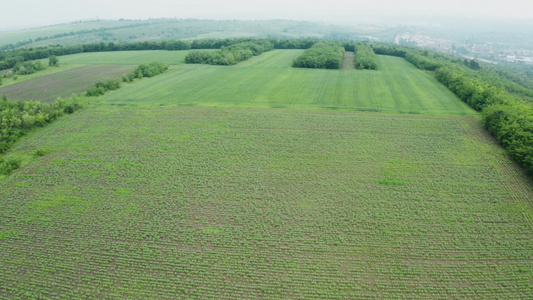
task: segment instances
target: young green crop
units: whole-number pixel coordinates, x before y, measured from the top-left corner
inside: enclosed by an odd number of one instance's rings
[[[477,117],[408,115],[322,110],[195,107],[113,107],[101,105],[64,118],[21,141],[11,151],[15,156],[50,148],[49,154],[34,159],[0,183],[0,298],[218,298],[296,298],[315,299],[404,298],[493,298],[526,299],[531,294],[531,236],[533,212],[528,201],[533,198],[531,183],[487,133]]]
[[[95,104],[134,105],[210,105],[259,107],[329,108],[439,114],[474,114],[475,112],[462,103],[449,91],[429,75],[415,68],[403,59],[386,56],[378,56],[380,70],[375,72],[347,70],[323,70],[296,68],[291,68],[291,62],[303,52],[302,50],[273,50],[232,67],[197,65],[183,65],[153,79],[145,80],[94,100]]]

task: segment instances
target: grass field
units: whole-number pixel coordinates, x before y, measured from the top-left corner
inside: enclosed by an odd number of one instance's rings
[[[262,298],[341,299],[385,298],[491,298],[524,299],[532,297],[532,186],[480,125],[478,118],[467,116],[424,116],[318,110],[295,110],[246,108],[180,107],[101,107],[88,109],[50,125],[17,144],[12,152],[29,154],[38,148],[51,149],[49,154],[30,163],[0,183],[0,297],[35,297],[154,298]]]
[[[75,94],[82,93],[88,88],[93,86],[99,80],[106,80],[110,78],[120,78],[123,74],[127,74],[135,66],[113,65],[105,66],[86,66],[69,69],[61,72],[50,74],[0,88],[0,95],[5,95],[11,100],[23,100],[30,101],[51,102],[55,101],[58,97],[68,98]]]
[[[300,54],[302,50],[274,50],[233,67],[198,65],[185,65],[152,79],[148,79],[94,100],[94,104],[133,105],[213,105],[312,108],[337,108],[399,112],[445,114],[473,114],[476,113],[433,78],[417,69],[401,58],[379,56],[380,71],[328,70],[319,70],[299,69],[291,67],[292,60]]]

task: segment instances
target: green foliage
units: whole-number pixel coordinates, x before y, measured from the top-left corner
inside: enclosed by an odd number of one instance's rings
[[[99,52],[118,51],[161,50],[177,50],[200,49],[218,49],[227,48],[240,43],[248,43],[252,52],[262,48],[262,52],[271,49],[308,49],[318,41],[310,38],[296,39],[266,39],[238,38],[236,39],[208,39],[194,40],[193,42],[181,41],[159,41],[141,42],[125,43],[103,42],[69,46],[52,45],[45,47],[39,47],[27,49],[18,49],[4,52],[0,52],[0,70],[9,69],[22,62],[48,58],[51,56],[59,56],[83,53]],[[232,61],[224,58],[220,62],[227,63]]]
[[[16,64],[13,68],[13,74],[21,75],[25,75],[32,74],[38,71],[44,70],[46,67],[39,61],[32,62],[28,61],[29,62],[20,62]]]
[[[528,174],[533,175],[533,110],[531,106],[517,101],[510,101],[506,103],[500,103],[487,106],[483,111],[483,120],[486,127],[494,136],[509,152],[513,159],[523,166]]]
[[[94,97],[98,96],[103,95],[105,94],[106,90],[104,87],[100,86],[101,87],[94,87],[87,89],[86,94],[86,95],[90,97]]]
[[[215,105],[277,107],[331,108],[441,114],[476,114],[473,110],[459,100],[447,89],[427,74],[417,69],[403,59],[389,56],[377,56],[381,68],[380,72],[339,72],[327,70],[292,68],[291,64],[294,59],[302,54],[303,50],[275,50],[263,54],[255,59],[246,61],[236,68],[215,68],[206,66],[190,65],[181,66],[163,74],[156,80],[140,82],[114,93],[92,100],[91,103],[121,105]]]
[[[372,70],[377,70],[378,66],[376,56],[373,50],[369,45],[363,44],[358,44],[355,46],[356,56],[355,60],[356,68],[361,70],[365,69]]]
[[[101,81],[96,82],[95,87],[98,88],[102,88],[106,91],[112,90],[116,90],[120,88],[120,81],[116,79],[110,79],[105,82]]]
[[[275,46],[269,41],[263,40],[244,42],[231,45],[228,47],[222,46],[221,50],[211,51],[190,51],[185,58],[185,62],[189,64],[199,64],[222,65],[233,65],[239,62],[244,61],[254,56],[260,55],[264,52],[272,50]]]
[[[29,131],[36,127],[41,127],[61,116],[66,112],[72,112],[83,107],[74,100],[64,101],[59,97],[56,102],[52,104],[43,104],[39,102],[5,101],[0,102],[0,154],[6,152],[18,139]],[[14,166],[11,162],[8,166]]]
[[[8,175],[13,171],[19,168],[21,164],[21,160],[12,158],[5,159],[1,157],[0,158],[0,175]]]
[[[56,55],[51,55],[49,58],[49,66],[57,66],[59,64],[59,60]]]
[[[473,59],[470,60],[466,59],[463,62],[463,64],[471,69],[476,70],[480,70],[481,68],[481,67],[477,61]]]
[[[477,72],[477,62],[465,60],[463,61],[430,51],[425,55],[420,54],[420,50],[408,48],[396,49],[392,46],[376,45],[373,49],[379,53],[402,56],[421,70],[435,71],[435,78],[453,92],[463,101],[476,110],[482,112],[485,126],[508,151],[515,161],[522,165],[529,175],[533,175],[533,106],[529,103],[532,99],[527,97],[525,102],[512,93],[521,93],[525,95],[533,94],[532,90],[509,83],[507,75],[496,77],[495,73]]]
[[[341,44],[337,42],[319,42],[314,45],[294,60],[292,66],[296,68],[309,68],[332,69],[340,69],[342,62],[343,56],[345,51]]]
[[[162,73],[168,70],[168,65],[160,62],[155,62],[147,64],[142,64],[133,70],[130,71],[128,75],[122,75],[122,82],[132,82],[136,78],[142,79],[144,77],[152,77]],[[105,82],[101,81],[96,82],[95,86],[86,90],[86,95],[93,97],[104,95],[107,91],[119,89],[121,87],[119,79],[110,79]]]
[[[467,116],[435,116],[330,110],[157,106],[147,107],[98,105],[82,114],[76,114],[22,140],[12,152],[47,147],[54,149],[54,154],[28,163],[24,169],[0,181],[0,271],[0,298],[41,299],[73,298],[118,299],[425,299],[528,299],[531,292],[532,265],[531,224],[533,191],[530,184],[491,138],[486,135],[478,119]],[[339,72],[288,68],[297,74],[312,73],[358,73],[368,77],[383,72]],[[246,68],[220,68],[201,66],[182,66],[198,69],[230,69],[238,72]],[[415,68],[405,62],[409,72]],[[394,58],[385,62],[405,61]]]
[[[168,65],[160,62],[154,62],[152,63],[139,65],[136,69],[130,72],[131,73],[138,74],[139,79],[140,78],[145,77],[152,77],[162,73],[168,70]]]

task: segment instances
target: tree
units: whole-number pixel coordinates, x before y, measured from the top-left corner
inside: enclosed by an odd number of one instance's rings
[[[49,65],[52,66],[57,66],[57,65],[59,62],[58,58],[56,57],[58,56],[52,55],[49,58]]]
[[[478,62],[474,60],[471,60],[470,63],[469,67],[474,70],[480,70],[481,68]]]

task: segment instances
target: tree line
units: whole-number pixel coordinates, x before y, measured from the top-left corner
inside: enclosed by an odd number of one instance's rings
[[[299,68],[310,68],[333,69],[340,69],[345,51],[345,48],[338,42],[318,42],[310,48],[304,52],[294,60],[292,66]]]
[[[377,70],[378,66],[377,63],[377,59],[375,54],[373,50],[369,45],[363,44],[357,44],[355,47],[356,56],[355,61],[356,68],[361,70],[365,69],[372,70]]]
[[[137,23],[123,26],[111,27],[101,27],[96,29],[88,30],[82,30],[74,32],[74,31],[47,36],[38,37],[34,39],[30,39],[22,41],[12,44],[8,44],[0,46],[0,51],[13,50],[36,42],[59,38],[64,37],[85,34],[94,33],[99,32],[104,33],[109,30],[114,30],[130,28],[137,27],[146,26],[147,24]]]
[[[318,39],[309,38],[293,39],[278,39],[274,38],[264,39],[242,38],[234,39],[206,39],[190,41],[181,41],[177,40],[169,41],[151,41],[127,43],[101,42],[70,46],[53,45],[45,47],[40,47],[24,49],[19,49],[7,51],[0,51],[0,70],[13,68],[16,64],[40,59],[45,59],[51,56],[59,56],[91,52],[124,51],[157,50],[166,50],[170,51],[177,50],[204,49],[219,49],[241,43],[248,42],[260,43],[267,42],[272,43],[274,49],[307,49],[317,43]]]
[[[190,51],[185,58],[185,62],[189,64],[199,64],[222,65],[233,65],[239,62],[244,61],[254,56],[256,56],[273,49],[274,45],[270,41],[264,40],[259,40],[255,41],[251,41],[234,44],[227,47],[222,46],[220,50],[210,51]]]
[[[132,82],[136,79],[141,79],[144,77],[152,77],[162,73],[168,70],[168,65],[164,63],[158,62],[155,62],[147,64],[142,64],[132,70],[126,75],[122,75],[122,82]],[[116,90],[120,88],[121,84],[119,79],[109,79],[106,81],[97,81],[94,87],[87,89],[86,95],[91,97],[95,96],[104,95],[107,91]]]
[[[512,158],[522,166],[529,175],[533,175],[533,105],[533,99],[531,90],[514,82],[509,82],[509,76],[500,76],[494,72],[479,72],[483,67],[472,69],[470,63],[467,67],[461,59],[433,52],[423,51],[419,49],[389,45],[378,44],[373,46],[375,52],[379,54],[398,56],[404,58],[420,69],[434,72],[436,79],[451,90],[463,101],[476,110],[482,113],[484,125],[503,147],[507,149]]]

